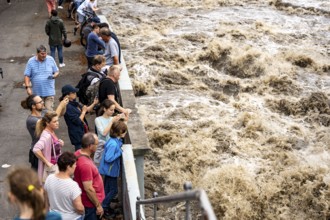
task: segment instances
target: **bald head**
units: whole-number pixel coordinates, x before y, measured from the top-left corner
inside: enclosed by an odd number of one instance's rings
[[[123,68],[119,65],[114,65],[110,67],[108,72],[108,76],[110,77],[116,82],[118,81],[120,77],[120,73],[122,69]]]

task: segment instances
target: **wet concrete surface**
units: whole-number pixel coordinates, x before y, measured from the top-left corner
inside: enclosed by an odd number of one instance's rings
[[[36,53],[36,47],[41,44],[45,45],[48,49],[48,38],[44,31],[44,28],[48,17],[46,5],[44,1],[30,0],[12,0],[9,6],[5,0],[0,0],[0,22],[1,26],[0,39],[0,67],[3,71],[3,79],[0,78],[0,103],[3,107],[0,107],[0,166],[6,164],[11,165],[9,169],[0,167],[0,219],[12,219],[16,212],[15,207],[7,203],[7,187],[5,178],[9,170],[16,166],[31,166],[28,162],[28,153],[31,140],[25,125],[26,119],[30,112],[20,107],[20,102],[26,98],[27,94],[23,84],[23,75],[26,63],[30,57]],[[86,71],[87,65],[83,54],[84,49],[79,43],[78,36],[73,36],[74,21],[66,18],[66,9],[59,10],[59,15],[64,21],[68,33],[68,37],[72,42],[71,48],[64,48],[64,62],[66,66],[60,69],[60,75],[56,80],[56,88],[55,105],[58,105],[58,99],[61,94],[61,87],[66,84],[76,85],[80,78],[80,74]],[[73,151],[74,149],[69,140],[65,122],[62,117],[60,120],[60,129],[56,132],[59,138],[63,139],[65,143],[64,150]],[[87,117],[92,129],[94,129],[93,119],[94,115]],[[65,2],[64,8],[68,7]]]

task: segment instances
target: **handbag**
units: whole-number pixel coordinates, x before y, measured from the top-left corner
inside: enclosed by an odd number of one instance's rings
[[[84,127],[84,133],[88,133],[89,132],[89,128],[87,124],[85,122],[83,123]]]
[[[44,184],[47,178],[50,174],[55,174],[59,172],[58,167],[58,165],[56,164],[50,167],[44,166],[43,177],[42,183],[43,182]]]
[[[55,174],[59,172],[57,162],[57,160],[61,153],[61,145],[58,140],[56,140],[51,134],[52,142],[52,146],[51,159],[51,163],[54,164],[50,167],[44,166],[42,180],[43,184],[44,183],[49,175],[51,174]],[[55,153],[57,153],[58,151],[58,154]],[[57,152],[56,151],[57,149]]]

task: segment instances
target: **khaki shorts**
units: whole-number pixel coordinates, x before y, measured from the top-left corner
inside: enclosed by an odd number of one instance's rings
[[[45,108],[49,111],[54,111],[54,96],[49,96],[45,97],[42,97],[42,98],[44,102]]]

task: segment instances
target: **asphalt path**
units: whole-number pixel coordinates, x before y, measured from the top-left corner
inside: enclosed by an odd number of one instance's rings
[[[31,166],[28,162],[28,153],[31,140],[26,128],[25,123],[26,119],[30,112],[21,108],[20,102],[27,97],[26,91],[23,85],[23,74],[26,63],[31,56],[35,55],[37,45],[44,44],[48,50],[48,38],[44,31],[44,29],[48,16],[45,0],[12,0],[9,6],[6,0],[0,0],[0,66],[3,72],[3,80],[0,76],[0,112],[0,213],[0,219],[12,219],[18,210],[7,202],[7,191],[6,176],[9,170],[16,166]],[[64,21],[68,34],[68,38],[72,41],[73,45],[69,48],[65,48],[64,53],[64,60],[66,67],[60,69],[60,75],[55,81],[56,89],[55,105],[57,105],[61,87],[66,84],[76,85],[79,80],[81,73],[85,72],[87,65],[84,59],[84,48],[78,44],[79,40],[77,36],[73,36],[73,31],[74,22],[66,18],[64,9],[59,11],[60,16]],[[67,133],[67,127],[62,117],[60,120],[60,129],[56,132],[59,138],[63,139],[65,143],[64,150],[73,151],[74,149],[69,140]],[[89,116],[90,127],[94,128],[93,122],[94,116]],[[7,169],[6,165],[11,165]]]

